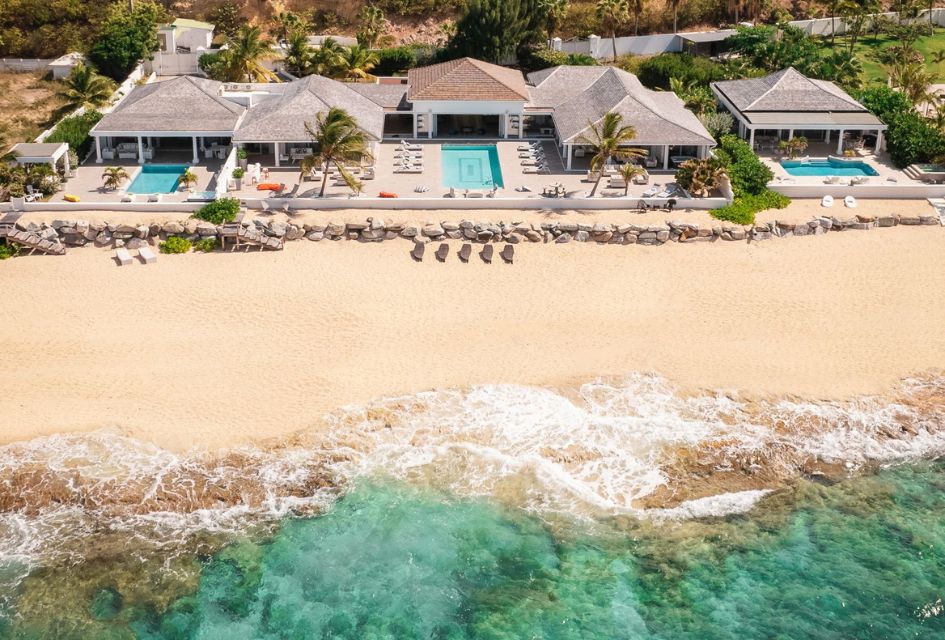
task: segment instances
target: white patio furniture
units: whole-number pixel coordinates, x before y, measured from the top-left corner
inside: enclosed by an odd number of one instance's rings
[[[148,202],[153,203],[158,203],[162,201],[162,194],[158,193],[153,193],[155,194],[149,194],[148,197]]]
[[[130,253],[127,249],[123,248],[118,248],[115,253],[115,257],[120,267],[121,266],[128,266],[132,264],[132,257]]]
[[[126,203],[133,203],[137,200],[135,194],[131,194],[127,193],[122,196],[121,201],[121,202]]]
[[[157,256],[149,247],[145,246],[138,249],[138,253],[139,257],[143,262],[145,264],[154,264],[157,260]]]

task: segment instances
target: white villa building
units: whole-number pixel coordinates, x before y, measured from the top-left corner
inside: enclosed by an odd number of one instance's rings
[[[863,106],[832,82],[808,78],[793,68],[788,68],[765,77],[715,82],[710,85],[721,105],[731,112],[738,123],[740,136],[749,140],[752,147],[761,150],[775,146],[785,133],[789,139],[801,134],[811,141],[836,142],[836,155],[841,156],[845,149],[862,143],[865,135],[875,136],[872,146],[877,153],[882,148],[882,133],[888,127]]]
[[[556,141],[565,169],[571,169],[575,158],[583,156],[588,145],[583,139],[592,123],[598,122],[608,111],[618,112],[638,133],[631,145],[649,150],[648,168],[664,170],[691,157],[704,157],[715,144],[710,134],[674,93],[649,91],[631,74],[609,67],[558,67],[523,76],[519,71],[467,58],[411,70],[406,78],[380,78],[376,83],[343,83],[316,75],[285,83],[226,84],[194,76],[181,76],[136,87],[92,129],[97,162],[115,159],[134,160],[143,165],[165,150],[188,151],[195,163],[202,158],[225,158],[232,144],[271,159],[273,167],[292,163],[308,153],[312,143],[304,124],[332,106],[351,112],[374,146],[386,139],[476,140],[519,138],[542,138]]]

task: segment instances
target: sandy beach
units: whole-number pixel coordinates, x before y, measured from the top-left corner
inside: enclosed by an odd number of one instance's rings
[[[851,232],[765,242],[662,246],[520,245],[515,265],[460,264],[453,253],[445,265],[430,258],[419,265],[408,257],[410,243],[288,243],[284,252],[161,256],[157,265],[116,268],[110,252],[89,248],[70,251],[66,257],[24,257],[0,263],[5,309],[0,341],[6,364],[0,372],[0,441],[7,442],[45,434],[110,428],[177,450],[197,446],[211,449],[282,437],[318,425],[322,416],[340,406],[429,389],[496,383],[551,385],[639,371],[659,373],[687,389],[732,389],[748,394],[796,395],[820,398],[884,392],[905,376],[942,368],[944,357],[945,228],[899,228],[865,233]]]

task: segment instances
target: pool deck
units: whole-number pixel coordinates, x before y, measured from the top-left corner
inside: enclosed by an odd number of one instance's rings
[[[877,155],[867,154],[849,159],[861,161],[873,168],[879,175],[869,176],[866,184],[874,185],[896,185],[921,184],[912,179],[902,171],[896,168],[885,151]],[[824,181],[824,176],[797,176],[789,174],[780,163],[782,157],[773,153],[764,153],[758,155],[772,170],[775,176],[772,185],[788,185],[792,184],[808,186],[827,186]],[[836,148],[831,144],[815,143],[810,145],[804,154],[800,154],[797,159],[808,157],[812,159],[825,159],[830,155],[836,156]],[[840,183],[848,183],[851,177],[843,177]]]

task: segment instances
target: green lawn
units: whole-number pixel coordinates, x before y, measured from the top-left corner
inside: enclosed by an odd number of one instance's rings
[[[868,85],[875,83],[885,84],[887,74],[881,63],[877,60],[876,52],[896,44],[897,40],[885,35],[876,36],[868,34],[859,38],[854,50],[862,63],[864,72],[864,82]],[[937,82],[945,83],[945,62],[935,64],[932,60],[932,56],[936,51],[945,50],[945,29],[936,29],[933,35],[919,39],[916,43],[916,48],[925,56],[927,68],[937,76]],[[836,41],[836,48],[849,48],[849,40],[845,37],[838,37]],[[828,38],[824,43],[825,48],[830,49],[830,42]]]

